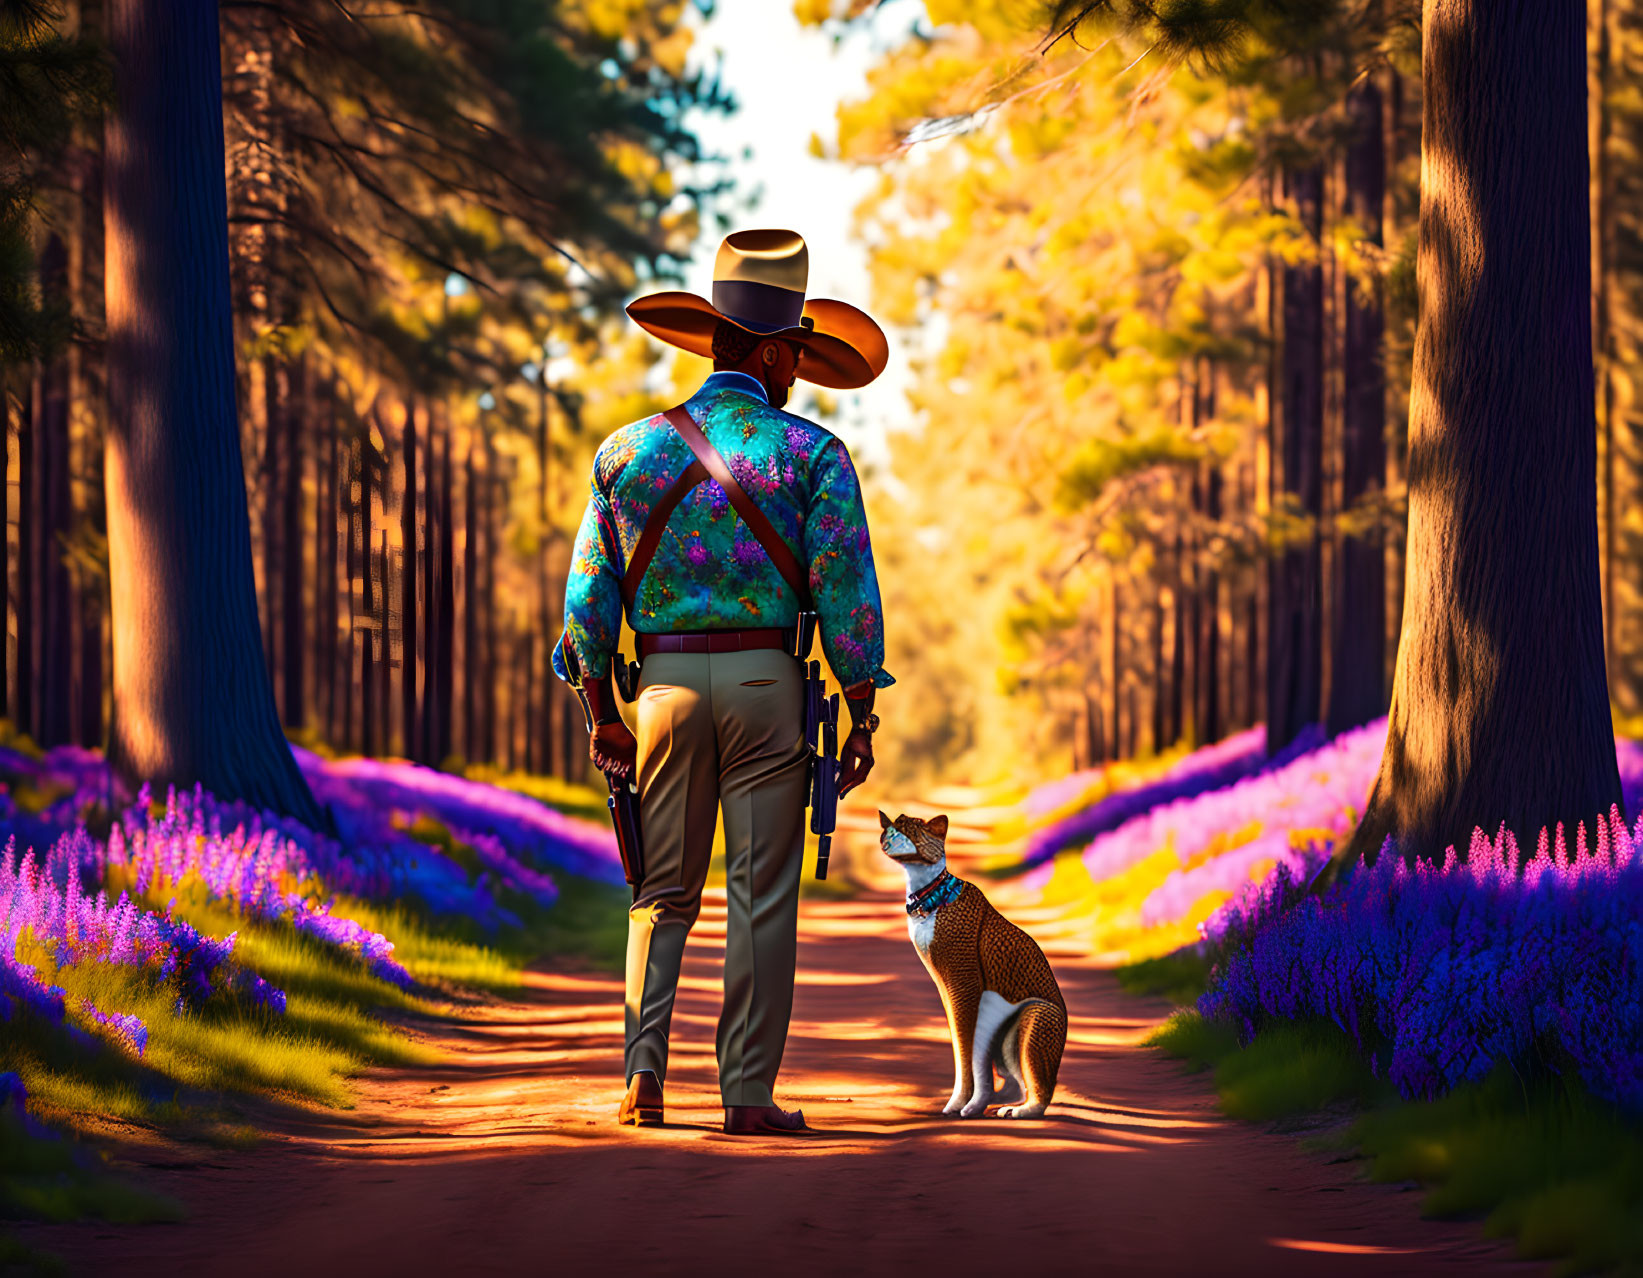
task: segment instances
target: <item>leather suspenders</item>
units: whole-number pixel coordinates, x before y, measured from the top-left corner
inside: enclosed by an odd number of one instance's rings
[[[806,611],[811,607],[807,576],[791,549],[733,475],[727,463],[682,405],[666,411],[664,418],[689,447],[695,458],[653,508],[622,578],[622,592],[630,613],[637,596],[639,585],[658,548],[669,519],[687,494],[706,478],[714,479]]]

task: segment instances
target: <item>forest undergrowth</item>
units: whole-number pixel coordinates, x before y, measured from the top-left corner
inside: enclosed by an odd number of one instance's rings
[[[255,1142],[268,1105],[351,1107],[353,1078],[372,1065],[430,1060],[416,1024],[452,1004],[517,988],[525,964],[544,955],[571,956],[609,971],[619,967],[626,933],[620,872],[609,832],[512,789],[408,765],[297,754],[342,836],[338,839],[195,792],[124,800],[99,755],[71,747],[44,752],[8,734],[0,748],[0,1024],[0,1217],[174,1219],[180,1210],[109,1173],[103,1144],[134,1136],[234,1147]],[[587,812],[597,797],[554,782],[567,809]],[[12,1249],[5,1264],[50,1264]]]
[[[1640,831],[1614,812],[1574,831],[1544,831],[1525,849],[1510,832],[1480,833],[1441,862],[1407,866],[1394,847],[1326,885],[1318,874],[1353,829],[1358,814],[1339,796],[1366,790],[1381,724],[1294,756],[1262,765],[1230,784],[1194,792],[1182,779],[1210,774],[1190,758],[1161,762],[1154,776],[1129,775],[1128,808],[1149,788],[1166,799],[1057,852],[1053,863],[1027,871],[1072,908],[1088,910],[1093,948],[1121,960],[1117,979],[1130,992],[1163,996],[1183,1006],[1153,1044],[1195,1069],[1211,1070],[1222,1109],[1233,1118],[1276,1125],[1335,1155],[1359,1158],[1369,1179],[1423,1187],[1427,1214],[1481,1218],[1490,1234],[1511,1238],[1522,1256],[1558,1259],[1561,1273],[1643,1270],[1643,1015],[1643,870],[1637,851]],[[1061,842],[1057,828],[1103,826],[1095,817],[1115,796],[1096,787],[1088,806],[1065,794],[1026,848]],[[1636,811],[1640,770],[1636,743],[1621,739],[1617,754],[1628,808]]]

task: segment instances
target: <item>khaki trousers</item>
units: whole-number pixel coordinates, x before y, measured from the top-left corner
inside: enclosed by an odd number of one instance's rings
[[[686,939],[697,917],[711,855],[716,813],[722,811],[725,832],[728,910],[723,1007],[716,1038],[723,1104],[770,1106],[790,1020],[795,972],[798,889],[803,856],[806,752],[802,736],[802,677],[799,662],[778,650],[714,654],[656,653],[645,660],[637,706],[640,804],[645,870],[630,915],[626,971],[626,1075],[648,1069],[665,1079],[669,1027]]]

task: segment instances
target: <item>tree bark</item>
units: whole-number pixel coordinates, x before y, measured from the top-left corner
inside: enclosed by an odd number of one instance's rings
[[[377,716],[377,695],[375,630],[377,619],[375,595],[373,505],[374,454],[367,425],[360,442],[359,562],[361,570],[362,607],[365,627],[361,649],[360,674],[361,700],[361,753],[368,757],[375,755],[380,747],[376,736]]]
[[[9,693],[10,657],[7,630],[7,610],[10,604],[9,489],[10,443],[12,395],[6,379],[0,375],[0,717],[7,717],[12,713],[13,701]]]
[[[438,515],[440,531],[437,608],[437,662],[435,686],[436,762],[441,765],[452,754],[454,742],[454,722],[453,718],[455,613],[452,492],[453,484],[451,426],[446,420],[442,433],[441,444]]]
[[[481,567],[482,586],[477,600],[480,607],[483,637],[483,656],[480,668],[482,707],[481,737],[484,744],[484,761],[491,762],[497,758],[497,681],[500,649],[496,610],[496,581],[498,530],[498,504],[501,499],[501,486],[497,480],[497,454],[487,431],[484,435],[485,470],[482,485],[481,517],[483,525],[483,557]]]
[[[423,760],[418,744],[417,659],[418,644],[417,579],[417,498],[418,494],[416,405],[413,397],[406,403],[402,461],[403,487],[401,517],[402,554],[401,597],[401,686],[404,754],[414,760]]]
[[[1205,559],[1200,566],[1201,584],[1196,592],[1195,620],[1196,624],[1194,664],[1198,672],[1195,682],[1198,701],[1194,711],[1195,736],[1198,744],[1209,744],[1219,739],[1223,730],[1221,715],[1219,620],[1221,584],[1213,565]],[[1218,462],[1212,459],[1202,464],[1203,514],[1211,527],[1220,521],[1222,511],[1222,476]]]
[[[418,728],[419,756],[423,762],[437,766],[440,762],[436,713],[437,707],[438,662],[436,552],[437,539],[443,534],[438,521],[436,490],[436,426],[432,401],[425,410],[426,435],[424,457],[428,475],[428,484],[424,490],[424,544],[420,564],[421,568],[423,623],[423,679],[420,723]]]
[[[337,399],[333,382],[329,377],[323,384],[321,397],[325,446],[325,458],[319,480],[315,512],[316,575],[315,606],[315,668],[324,680],[323,723],[328,740],[338,740],[337,703],[337,557],[339,510],[338,484],[339,436],[337,420]]]
[[[1116,567],[1111,577],[1111,659],[1112,677],[1110,686],[1111,692],[1111,723],[1110,738],[1112,755],[1116,758],[1121,756],[1123,745],[1121,727],[1122,683],[1123,673],[1121,648],[1122,630],[1122,617],[1120,587]]]
[[[482,718],[480,700],[480,606],[478,545],[480,532],[479,504],[480,498],[474,445],[470,442],[466,458],[464,512],[465,516],[463,614],[464,647],[463,654],[464,752],[469,763],[483,761],[481,741]]]
[[[117,109],[107,121],[105,199],[110,417],[106,461],[114,664],[110,761],[128,780],[188,786],[199,783],[221,798],[243,800],[317,826],[328,826],[281,732],[261,647],[236,412],[228,266],[218,14],[212,0],[111,0],[108,41],[115,65]]]
[[[1315,258],[1282,268],[1280,388],[1273,419],[1278,437],[1272,449],[1274,487],[1292,501],[1296,513],[1315,521],[1321,512],[1322,486],[1324,281],[1321,264]],[[1319,721],[1322,673],[1321,568],[1316,525],[1302,545],[1289,547],[1274,556],[1271,574],[1267,711],[1267,749],[1274,753],[1291,743],[1304,728]],[[1285,187],[1301,225],[1316,241],[1322,238],[1323,171],[1316,165],[1288,170],[1284,175]]]
[[[301,530],[306,462],[302,441],[311,424],[312,405],[306,354],[299,354],[282,369],[285,385],[282,419],[285,436],[283,455],[285,471],[281,493],[281,640],[283,719],[287,730],[302,727],[306,719],[305,641],[304,582],[305,558]]]
[[[1184,546],[1182,534],[1178,531],[1175,538],[1173,552],[1172,627],[1169,683],[1170,689],[1170,710],[1168,740],[1171,746],[1181,741],[1184,733],[1185,645],[1186,611],[1185,594],[1186,588],[1183,568]]]
[[[1386,581],[1384,543],[1378,523],[1372,530],[1339,538],[1335,559],[1330,696],[1326,725],[1331,735],[1365,724],[1384,712],[1385,626]],[[1377,293],[1348,277],[1343,321],[1344,375],[1341,452],[1341,507],[1344,512],[1379,497],[1385,470],[1385,379],[1381,357],[1383,318]],[[1353,136],[1345,157],[1345,212],[1375,246],[1382,243],[1382,210],[1385,181],[1385,155],[1379,85],[1367,76],[1349,94],[1347,104]]]
[[[1591,321],[1584,5],[1572,0],[1494,7],[1475,0],[1426,0],[1419,275],[1423,304],[1416,346],[1410,422],[1409,525],[1404,631],[1397,662],[1386,751],[1363,821],[1345,856],[1374,855],[1389,834],[1405,859],[1442,856],[1448,844],[1464,849],[1474,827],[1493,832],[1503,823],[1523,840],[1558,822],[1590,821],[1622,801],[1605,679],[1595,500],[1596,472]]]
[[[41,359],[38,372],[36,479],[35,591],[36,702],[34,735],[39,744],[49,747],[67,743],[73,735],[72,706],[72,589],[65,557],[66,537],[71,524],[70,449],[71,443],[69,367],[68,351],[57,348]],[[64,305],[68,295],[68,251],[61,235],[49,235],[38,263],[42,297],[51,305]]]

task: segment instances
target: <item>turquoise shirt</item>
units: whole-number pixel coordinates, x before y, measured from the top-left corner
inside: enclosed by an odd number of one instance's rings
[[[685,405],[746,492],[807,569],[825,655],[842,687],[868,683],[884,688],[895,681],[885,672],[882,604],[858,479],[845,445],[824,428],[770,406],[762,384],[745,374],[720,370]],[[802,606],[717,483],[709,477],[688,494],[673,513],[638,589],[629,623],[638,634],[789,626],[795,622]],[[661,414],[624,427],[604,442],[594,459],[591,496],[577,535],[566,588],[564,642],[572,648],[586,678],[606,674],[618,645],[623,611],[621,577],[653,509],[695,457]],[[553,660],[560,679],[569,678],[558,647]]]

